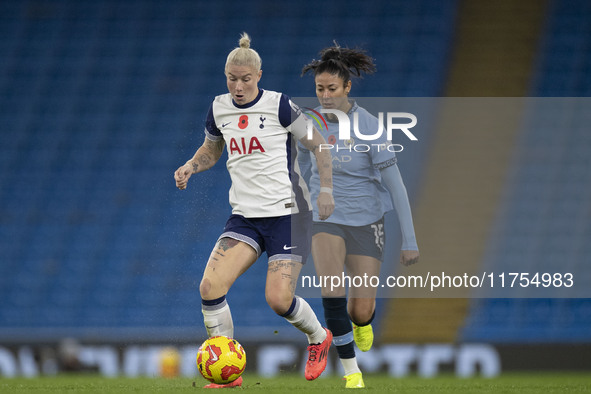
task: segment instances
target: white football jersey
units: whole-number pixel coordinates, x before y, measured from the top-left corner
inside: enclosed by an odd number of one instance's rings
[[[285,94],[260,89],[257,98],[244,106],[236,104],[229,93],[215,98],[208,112],[205,129],[206,137],[214,141],[224,139],[228,154],[227,166],[232,182],[229,194],[229,201],[232,207],[232,212],[249,218],[282,216],[311,210],[309,193],[306,185],[300,174],[296,158],[296,141],[306,135],[305,117],[294,103]]]

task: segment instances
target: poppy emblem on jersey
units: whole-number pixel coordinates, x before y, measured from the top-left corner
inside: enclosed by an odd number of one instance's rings
[[[336,139],[335,135],[333,135],[331,134],[328,138],[327,142],[330,144],[334,144],[336,143]]]
[[[261,115],[260,118],[261,124],[259,126],[260,129],[263,129],[264,128],[264,124],[262,123],[267,119],[265,118]]]
[[[248,117],[247,115],[244,115],[240,116],[238,125],[240,129],[245,129],[248,125]]]

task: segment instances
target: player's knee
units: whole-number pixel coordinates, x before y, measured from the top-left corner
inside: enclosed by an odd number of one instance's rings
[[[293,295],[287,292],[281,293],[283,292],[266,292],[266,300],[268,304],[275,313],[279,315],[282,315],[289,310],[290,307],[293,300]]]
[[[371,308],[352,308],[348,310],[350,319],[354,324],[359,325],[364,325],[369,324],[373,320],[374,314],[374,310]]]
[[[201,282],[199,287],[200,295],[202,299],[209,299],[211,294],[212,284],[211,286],[211,281],[207,278],[203,278]]]

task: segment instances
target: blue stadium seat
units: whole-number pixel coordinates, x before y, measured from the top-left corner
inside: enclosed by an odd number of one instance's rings
[[[509,272],[517,266],[521,271],[542,272],[576,272],[581,283],[589,279],[588,263],[591,259],[591,248],[588,241],[591,237],[588,215],[591,192],[591,176],[589,170],[590,135],[588,128],[589,108],[569,108],[566,117],[577,116],[579,126],[557,132],[564,120],[557,117],[561,112],[556,100],[534,107],[520,140],[519,156],[503,202],[497,231],[485,257],[485,265]],[[463,339],[511,343],[543,341],[550,342],[564,342],[589,341],[591,337],[590,300],[586,298],[561,299],[558,291],[555,298],[537,299],[519,299],[511,302],[487,300],[474,301],[463,332]],[[591,3],[584,0],[576,0],[568,2],[552,1],[549,5],[549,16],[545,29],[531,93],[532,96],[569,97],[588,96],[591,80],[589,47],[591,43]]]

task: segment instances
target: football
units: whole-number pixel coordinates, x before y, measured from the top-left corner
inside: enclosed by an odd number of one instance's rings
[[[199,347],[197,355],[197,366],[202,376],[209,381],[218,384],[224,384],[229,383],[237,379],[244,371],[246,364],[246,355],[244,350],[240,343],[234,339],[223,336],[215,336],[208,339]]]

